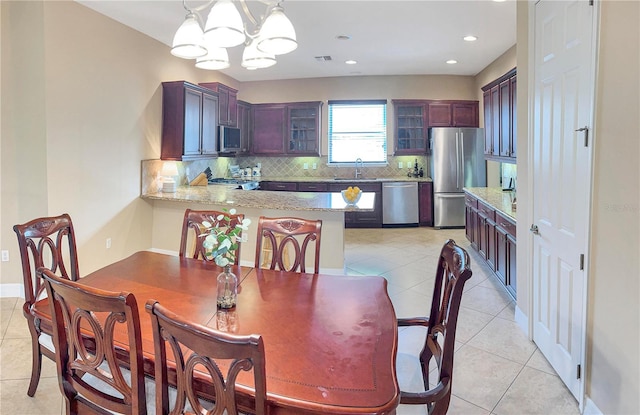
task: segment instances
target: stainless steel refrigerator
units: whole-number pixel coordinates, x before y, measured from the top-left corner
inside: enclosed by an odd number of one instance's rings
[[[486,162],[484,158],[484,134],[482,128],[456,128],[442,127],[442,128],[429,128],[429,143],[430,149],[429,162],[434,194],[434,228],[465,227],[465,203],[463,187],[486,187]]]

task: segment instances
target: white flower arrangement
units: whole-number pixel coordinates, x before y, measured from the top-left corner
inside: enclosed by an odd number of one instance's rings
[[[251,219],[245,218],[239,223],[232,227],[230,215],[225,214],[221,214],[214,218],[212,216],[211,221],[203,221],[202,224],[206,231],[201,236],[205,237],[203,244],[205,255],[208,259],[213,259],[218,266],[223,267],[235,264],[237,252],[239,246],[238,244],[241,239],[243,231],[247,231],[251,223]],[[232,208],[231,210],[223,209],[223,211],[231,215],[236,215],[236,210]]]

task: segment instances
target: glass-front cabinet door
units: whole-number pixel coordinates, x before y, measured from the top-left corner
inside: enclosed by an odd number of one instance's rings
[[[287,153],[292,154],[300,154],[319,155],[321,102],[311,102],[309,103],[298,103],[288,105],[288,124]]]
[[[425,123],[425,103],[402,103],[394,102],[395,120],[395,154],[399,155],[406,154],[423,154],[426,152],[427,130]]]

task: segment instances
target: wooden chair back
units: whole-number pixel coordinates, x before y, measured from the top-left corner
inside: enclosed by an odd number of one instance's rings
[[[146,309],[151,316],[155,353],[156,406],[157,414],[182,414],[189,405],[195,413],[207,413],[237,415],[239,411],[253,413],[260,415],[266,414],[266,379],[264,345],[261,336],[255,335],[242,336],[225,333],[188,321],[165,308],[154,300],[147,300]],[[253,371],[255,404],[250,407],[246,400],[240,403],[236,388],[236,379],[241,371]],[[202,380],[202,375],[197,374],[196,370],[207,373],[206,381],[210,382],[214,402],[205,402],[197,397],[196,378]],[[169,402],[169,364],[173,368],[173,363],[168,363],[168,351],[175,361],[177,392],[176,402]],[[223,359],[228,366],[226,379],[219,365]]]
[[[32,220],[24,224],[14,225],[13,229],[17,236],[22,265],[25,294],[25,303],[34,304],[44,294],[44,287],[36,272],[39,268],[44,267],[65,278],[76,282],[79,277],[77,254],[74,229],[71,219],[67,213],[56,217],[44,217]]]
[[[26,318],[32,341],[32,367],[31,378],[27,394],[34,397],[40,379],[42,355],[55,359],[55,354],[51,339],[52,330],[45,289],[41,279],[37,275],[37,269],[45,267],[52,271],[69,280],[78,281],[79,275],[77,253],[74,229],[71,219],[67,213],[56,217],[41,217],[22,224],[15,225],[13,229],[17,236],[22,268],[25,300],[23,307],[23,313]]]
[[[203,234],[205,229],[202,225],[202,221],[207,221],[214,225],[220,222],[219,218],[221,215],[230,217],[230,226],[229,231],[234,228],[237,224],[241,224],[244,218],[244,214],[236,214],[232,215],[226,212],[211,210],[198,210],[186,209],[184,215],[179,253],[179,257],[185,257],[209,260],[205,256],[203,245],[204,238]],[[236,254],[235,266],[239,264],[241,245],[239,242]]]
[[[58,277],[48,269],[40,269],[50,301],[53,320],[53,334],[57,352],[56,361],[59,383],[64,395],[68,413],[74,414],[87,412],[101,414],[121,413],[143,415],[147,413],[140,322],[136,300],[132,293],[112,292],[94,288]],[[127,332],[125,349],[113,342],[117,332]],[[125,360],[126,369],[118,365],[118,359]]]
[[[314,273],[319,273],[321,234],[322,220],[310,220],[292,217],[285,217],[269,218],[261,216],[258,223],[256,247],[255,268],[268,268],[272,270],[278,269],[283,271],[306,272],[306,261],[309,244],[314,245]]]
[[[442,247],[437,267],[431,306],[429,317],[403,318],[398,319],[398,326],[422,326],[427,328],[425,343],[419,357],[423,377],[425,392],[409,392],[401,391],[400,404],[416,404],[427,405],[429,415],[446,414],[450,402],[456,329],[461,299],[465,282],[473,275],[470,266],[470,259],[467,252],[450,239]],[[429,362],[434,358],[438,368],[438,373],[435,386],[430,388],[429,375]]]

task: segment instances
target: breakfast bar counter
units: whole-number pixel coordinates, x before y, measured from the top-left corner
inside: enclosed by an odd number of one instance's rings
[[[363,192],[356,206],[347,206],[340,192],[329,193],[264,191],[231,189],[227,186],[178,186],[176,193],[153,192],[143,193],[140,197],[153,205],[153,216],[150,220],[152,229],[151,250],[164,253],[177,254],[180,242],[181,227],[186,208],[197,210],[211,210],[234,209],[252,221],[240,251],[240,265],[253,266],[257,236],[256,226],[260,216],[271,217],[294,217],[315,220],[322,219],[322,230],[320,264],[320,272],[327,274],[344,274],[344,232],[345,212],[362,211],[373,211],[375,204],[375,192]]]
[[[364,192],[356,206],[348,206],[339,193],[309,192],[293,192],[255,191],[232,189],[222,186],[179,186],[175,193],[156,192],[141,195],[143,199],[222,205],[231,205],[238,207],[302,211],[335,211],[339,212],[350,211],[370,211],[374,210],[375,192]]]

